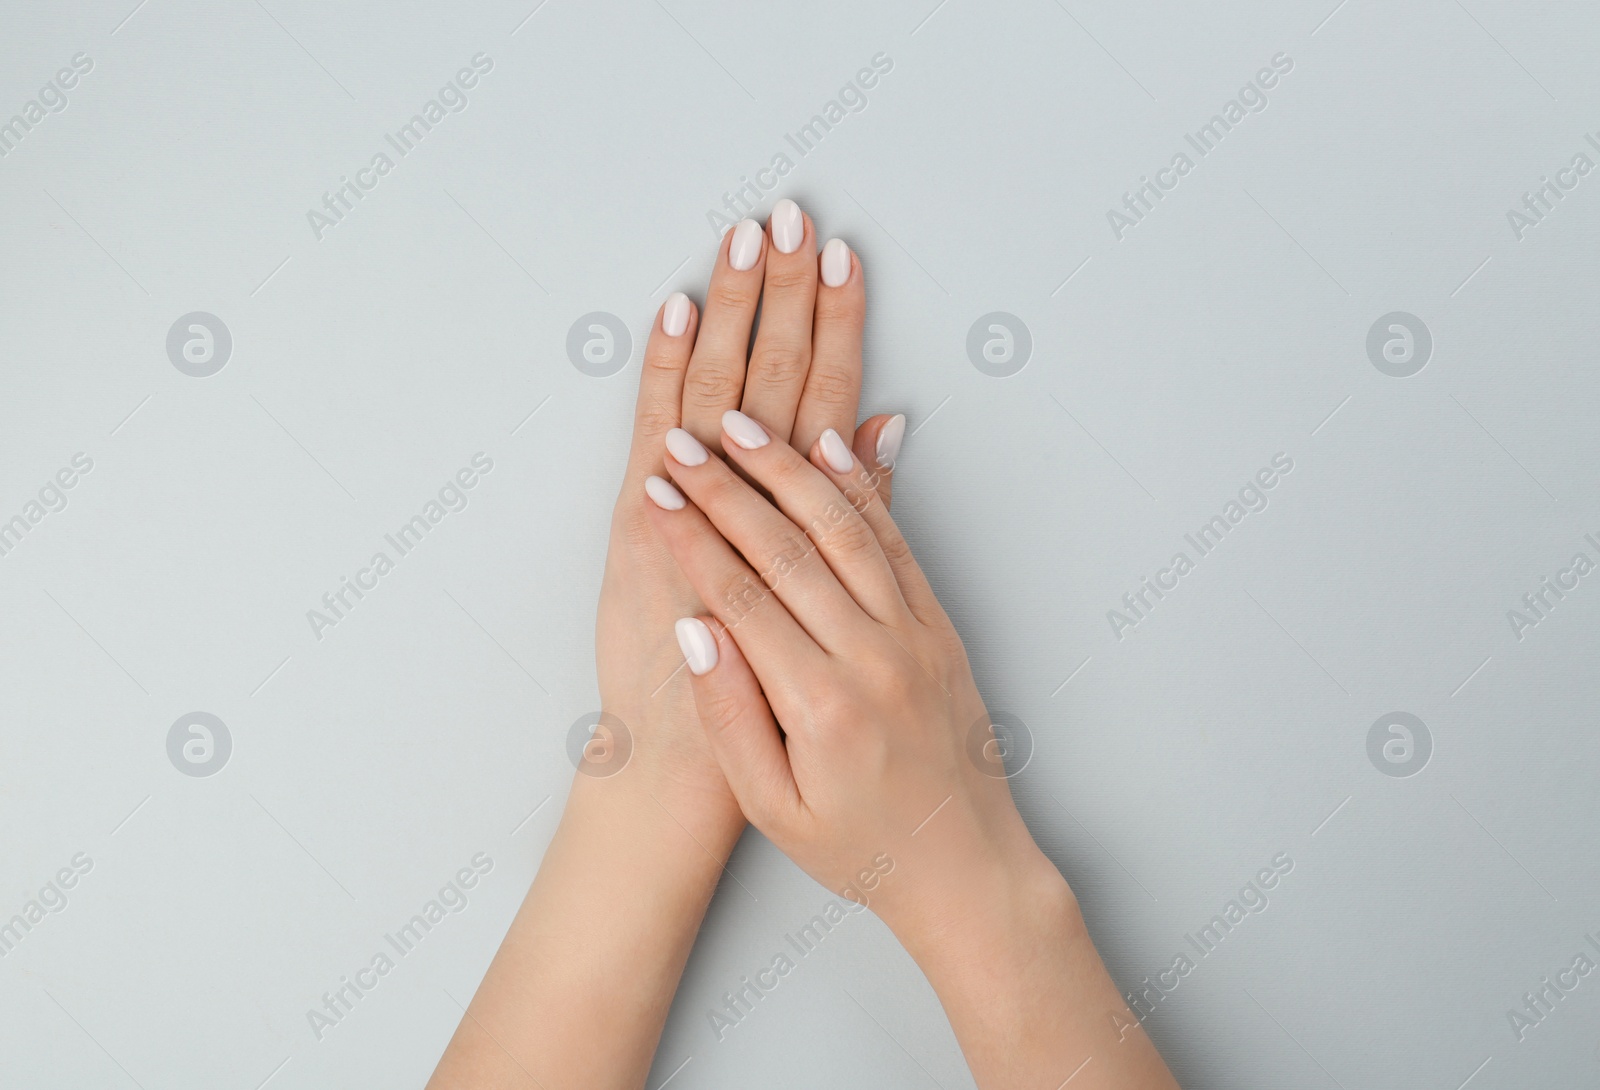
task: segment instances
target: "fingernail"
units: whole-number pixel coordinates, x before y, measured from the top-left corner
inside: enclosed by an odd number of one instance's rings
[[[760,255],[764,234],[760,225],[755,220],[746,218],[735,227],[729,253],[729,263],[734,270],[745,271],[753,267]]]
[[[836,238],[828,241],[822,251],[820,262],[821,277],[825,285],[832,287],[839,287],[846,283],[850,276],[851,264],[850,250],[847,244]]]
[[[665,303],[662,322],[663,332],[667,335],[673,337],[681,336],[686,330],[690,314],[690,303],[688,298],[683,292],[675,292],[669,296]]]
[[[665,437],[665,446],[675,460],[685,466],[699,466],[708,460],[708,451],[693,435],[681,428],[672,428]]]
[[[793,253],[800,247],[804,233],[804,220],[798,205],[791,199],[786,198],[781,200],[774,206],[770,219],[770,227],[774,244],[779,251],[785,254]]]
[[[686,501],[682,494],[668,481],[661,477],[652,475],[645,480],[645,491],[654,504],[664,510],[673,511],[684,509]]]
[[[740,447],[747,450],[754,450],[766,445],[770,440],[764,428],[751,418],[736,410],[727,410],[722,417],[722,426],[725,433]]]
[[[881,469],[893,469],[905,436],[906,418],[903,414],[897,414],[884,424],[880,431],[875,450],[877,460]]]
[[[696,617],[678,619],[675,623],[675,633],[686,662],[691,672],[697,676],[703,675],[716,666],[719,658],[716,642],[707,625]]]
[[[843,474],[851,471],[855,463],[848,447],[834,429],[828,428],[822,434],[819,441],[823,459],[834,472]]]

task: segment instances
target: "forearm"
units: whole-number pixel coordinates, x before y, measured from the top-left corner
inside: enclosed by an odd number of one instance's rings
[[[1177,1084],[1117,990],[1087,932],[1075,898],[1055,868],[1035,849],[1038,863],[996,871],[987,883],[972,882],[926,919],[904,928],[903,940],[939,995],[978,1085],[985,1090],[1058,1090],[1066,1083],[1070,1090],[1177,1090]]]
[[[566,809],[529,893],[431,1081],[429,1087],[529,1087],[534,1082],[547,1088],[632,1088],[643,1084],[678,981],[725,861],[744,824],[736,812],[694,805],[652,787],[633,769],[608,779],[577,776]]]

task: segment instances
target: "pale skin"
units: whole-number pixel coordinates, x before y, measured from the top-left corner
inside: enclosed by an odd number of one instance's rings
[[[875,910],[923,970],[941,1001],[980,1088],[1175,1090],[1176,1084],[1101,964],[1067,882],[1031,840],[999,768],[970,756],[970,735],[988,722],[960,640],[886,509],[903,419],[878,416],[855,428],[866,290],[860,261],[838,242],[820,258],[812,221],[783,201],[764,232],[751,223],[725,235],[701,316],[687,301],[663,305],[647,346],[628,467],[614,517],[596,631],[601,705],[628,726],[633,756],[614,776],[579,775],[533,886],[431,1080],[430,1087],[642,1087],[700,921],[747,818],[816,881]]]

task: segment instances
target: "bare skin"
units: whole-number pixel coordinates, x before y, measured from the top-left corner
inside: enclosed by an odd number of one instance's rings
[[[979,1086],[1038,1087],[1172,1088],[1176,1085],[1147,1036],[1139,1031],[1089,939],[1068,884],[1035,844],[1014,805],[1001,765],[972,746],[974,730],[993,736],[960,639],[873,487],[876,476],[835,432],[825,432],[806,457],[740,413],[730,412],[718,441],[726,462],[680,432],[667,436],[667,470],[682,493],[651,488],[652,519],[711,614],[679,626],[703,725],[742,810],[779,848],[818,881],[875,909],[919,964],[938,993]]]
[[[626,725],[633,757],[613,776],[577,775],[560,826],[525,902],[429,1085],[435,1087],[642,1087],[681,972],[724,863],[748,818],[809,875],[880,913],[938,993],[978,1084],[986,1090],[1176,1090],[1176,1083],[1106,973],[1066,881],[1035,844],[1013,804],[1003,769],[981,743],[993,736],[961,642],[886,509],[903,418],[876,417],[855,430],[865,298],[861,264],[840,244],[819,259],[810,219],[780,206],[754,254],[751,228],[725,237],[703,315],[678,328],[669,299],[649,340],[627,473],[615,511],[596,636],[602,706]],[[757,300],[764,291],[760,329],[747,351]]]
[[[666,431],[679,425],[710,440],[718,434],[723,410],[742,407],[778,435],[809,445],[826,427],[851,433],[858,413],[865,292],[861,265],[851,256],[848,281],[833,287],[821,282],[818,240],[811,220],[794,210],[783,253],[772,237],[787,225],[776,221],[762,234],[754,263],[741,271],[730,263],[737,232],[724,236],[702,312],[686,299],[686,324],[674,336],[666,330],[672,299],[658,313],[645,354],[636,409],[634,439],[614,513],[597,623],[597,664],[602,708],[626,725],[633,751],[624,769],[612,775],[576,774],[561,821],[529,893],[428,1085],[432,1087],[641,1087],[702,917],[745,822],[700,726],[687,671],[672,635],[674,620],[704,608],[648,520],[642,482],[664,471],[662,444]],[[887,416],[863,424],[857,438],[869,456]],[[764,300],[759,332],[750,345],[758,300]],[[611,771],[601,759],[591,771]]]

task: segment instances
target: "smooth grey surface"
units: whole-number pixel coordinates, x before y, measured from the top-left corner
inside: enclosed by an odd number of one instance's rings
[[[1075,887],[1118,983],[1141,988],[1279,852],[1294,868],[1146,1019],[1185,1087],[1477,1090],[1600,1085],[1600,976],[1589,976],[1520,1034],[1508,1014],[1600,932],[1594,715],[1600,571],[1534,614],[1521,602],[1582,555],[1600,563],[1596,349],[1600,173],[1583,177],[1533,226],[1508,216],[1580,154],[1600,165],[1596,6],[1572,2],[1053,2],[388,4],[91,2],[51,10],[13,0],[0,7],[0,121],[21,110],[80,52],[94,65],[0,160],[0,520],[17,515],[79,453],[93,464],[0,560],[0,921],[20,911],[77,856],[89,871],[0,960],[0,1082],[31,1087],[420,1086],[459,1018],[551,837],[569,781],[568,726],[594,709],[592,618],[643,340],[667,291],[702,289],[717,237],[707,212],[787,149],[795,166],[758,204],[789,196],[861,254],[870,287],[864,410],[909,414],[895,509],[967,642],[989,706],[1029,725],[1037,749],[1014,785],[1026,819]],[[971,1086],[938,1001],[880,922],[851,917],[721,1041],[706,1013],[831,898],[753,833],[732,858],[662,1041],[650,1087]],[[493,869],[351,1012],[318,1038],[306,1015],[480,852]],[[494,67],[341,221],[317,233],[306,215],[480,52]],[[494,467],[345,617],[316,635],[306,616],[481,451]],[[219,371],[194,378],[169,357],[169,330],[195,312],[217,320],[231,342]],[[619,318],[632,347],[602,378],[568,360],[569,330],[594,311]],[[1204,158],[1186,141],[1280,53],[1294,65]],[[880,53],[893,67],[804,157],[785,142]],[[1206,556],[1185,541],[1278,456],[1294,465]],[[1187,148],[1195,168],[1119,238],[1107,212]],[[1432,340],[1425,366],[1368,352],[1372,326],[1397,311]],[[1107,617],[1182,550],[1194,566],[1130,628]],[[1026,365],[996,378],[968,356],[973,323],[988,314],[975,346],[1026,330]],[[1374,725],[1394,712],[1424,723],[1428,760],[1403,737]],[[197,711],[225,725],[199,736],[179,719]]]

